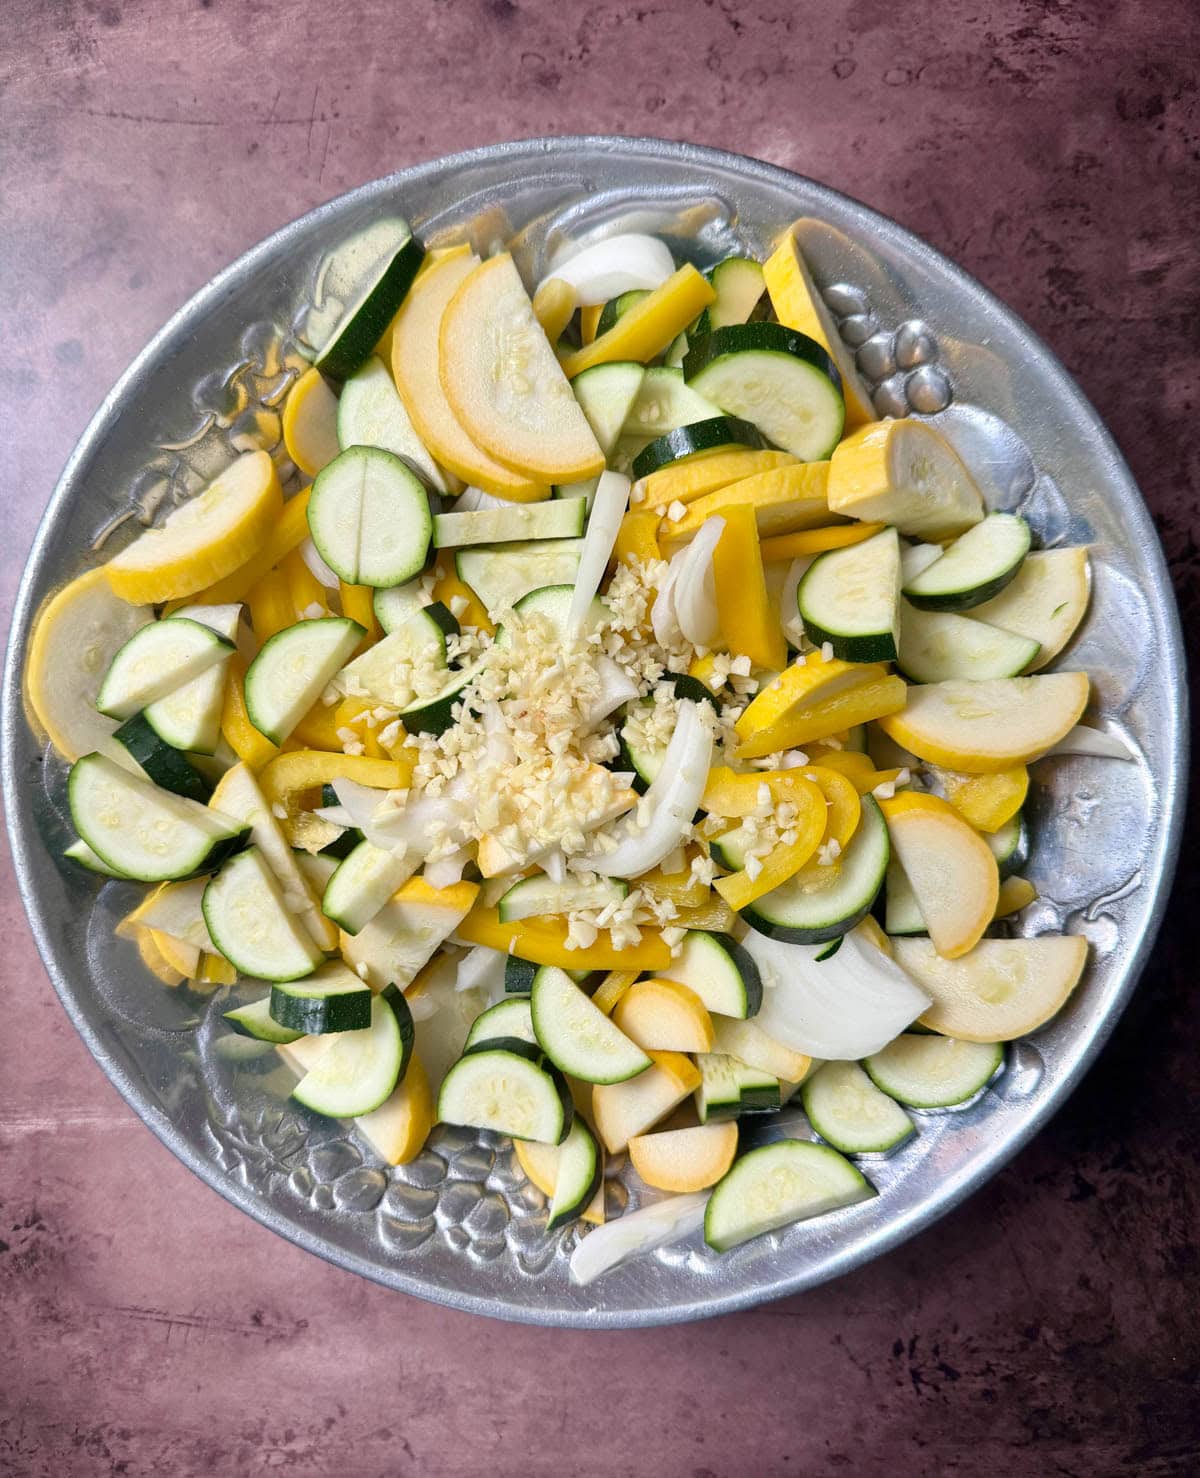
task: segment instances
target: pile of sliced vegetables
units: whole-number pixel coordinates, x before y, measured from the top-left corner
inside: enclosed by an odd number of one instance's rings
[[[872,1194],[855,1156],[886,1153],[918,1131],[915,1115],[965,1104],[1003,1070],[1005,1042],[1036,1029],[1066,1002],[1086,963],[1081,937],[1013,935],[1003,922],[1036,896],[1021,875],[1030,764],[1053,754],[1128,755],[1119,739],[1078,725],[1090,697],[1087,673],[1048,670],[1086,613],[1090,579],[1085,549],[1037,549],[1021,516],[987,509],[972,474],[932,422],[873,419],[869,396],[789,232],[766,264],[737,256],[703,274],[650,236],[620,235],[565,253],[532,295],[509,253],[480,260],[466,245],[424,251],[401,220],[383,220],[348,247],[311,322],[318,352],[285,403],[285,450],[302,476],[288,498],[269,454],[247,451],[200,494],[59,593],[43,610],[27,654],[30,713],[68,762],[74,861],[110,878],[155,885],[118,928],[165,984],[229,988],[228,1028],[279,1051],[308,1110],[353,1122],[385,1162],[412,1160],[439,1120],[511,1136],[520,1166],[549,1199],[548,1227],[591,1222],[571,1261],[578,1280],[699,1228],[717,1251]],[[627,1153],[650,1204],[608,1223],[602,1183]],[[795,1113],[753,1149],[745,1136],[797,1096],[816,1141]]]

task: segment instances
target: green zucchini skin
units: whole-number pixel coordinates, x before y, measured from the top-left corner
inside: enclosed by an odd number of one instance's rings
[[[347,380],[366,363],[407,294],[425,257],[424,246],[412,235],[400,246],[360,300],[347,311],[316,359],[316,367],[326,376],[336,382]]]
[[[757,450],[767,446],[763,436],[751,423],[734,416],[721,415],[675,429],[656,439],[643,448],[632,461],[632,473],[638,480],[671,464],[704,451],[736,446]]]
[[[166,790],[206,805],[212,793],[212,787],[181,752],[166,744],[142,714],[138,713],[120,725],[113,734],[153,782]]]
[[[725,326],[701,337],[689,340],[689,348],[683,363],[685,381],[690,381],[716,359],[731,354],[750,352],[784,353],[808,363],[825,375],[837,390],[841,391],[841,377],[835,362],[823,346],[805,334],[776,323],[757,322]]]

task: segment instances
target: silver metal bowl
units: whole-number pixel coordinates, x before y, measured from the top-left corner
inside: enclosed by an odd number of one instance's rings
[[[1178,619],[1161,549],[1139,492],[1104,426],[1057,360],[1023,323],[953,264],[899,226],[833,191],[750,158],[655,140],[581,136],[489,147],[404,171],[349,193],[281,230],[222,272],[162,329],[109,394],[71,457],[39,528],[18,597],[5,675],[2,768],[8,820],[20,887],[38,945],[67,1012],[117,1089],[160,1139],[222,1195],[297,1244],[389,1286],[458,1308],[531,1323],[594,1328],[652,1325],[713,1315],[807,1288],[881,1254],[932,1222],[985,1182],[1066,1099],[1114,1026],[1142,968],[1163,910],[1178,844],[1186,768],[1186,686]],[[1022,933],[1064,929],[1087,936],[1093,955],[1083,983],[1059,1018],[1011,1051],[1006,1072],[965,1112],[921,1116],[919,1136],[894,1156],[866,1167],[881,1194],[869,1202],[757,1240],[719,1258],[693,1240],[576,1289],[565,1265],[577,1231],[544,1235],[544,1198],[525,1182],[502,1141],[446,1127],[413,1165],[384,1168],[343,1129],[288,1103],[286,1073],[218,1029],[225,991],[209,997],[158,988],[111,929],[138,891],[76,870],[59,855],[69,836],[63,764],[38,744],[22,712],[22,661],[32,617],[48,592],[91,562],[97,532],[191,490],[238,446],[279,443],[278,407],[300,360],[296,339],[329,250],[382,213],[400,211],[431,246],[468,236],[479,250],[510,241],[530,278],[561,236],[621,223],[664,233],[680,253],[704,265],[737,248],[765,256],[785,224],[806,216],[804,248],[874,391],[880,414],[930,414],[978,473],[992,506],[1025,512],[1042,544],[1090,543],[1096,572],[1091,614],[1060,664],[1092,673],[1099,721],[1132,743],[1137,763],[1077,758],[1042,761],[1035,769],[1031,876],[1040,896],[1019,920]],[[616,1177],[608,1187],[614,1204],[638,1193]]]

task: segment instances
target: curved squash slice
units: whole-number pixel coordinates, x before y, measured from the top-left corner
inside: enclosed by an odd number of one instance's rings
[[[968,1041],[989,1043],[1014,1039],[1032,1032],[1056,1014],[1078,983],[1087,959],[1087,941],[1075,935],[1044,935],[1031,938],[983,939],[961,959],[946,960],[937,953],[931,940],[916,938],[893,939],[896,960],[933,999],[933,1004],[921,1018],[921,1024],[939,1033]]]
[[[283,513],[283,496],[274,465],[266,451],[245,452],[199,494],[174,510],[160,527],[149,528],[103,567],[113,592],[122,599],[139,604],[157,603],[198,592],[235,571],[255,554]]]
[[[70,762],[97,749],[116,758],[124,747],[110,740],[117,722],[99,713],[95,706],[98,690],[114,656],[135,632],[153,620],[153,611],[146,606],[129,604],[114,595],[102,568],[87,571],[56,594],[41,611],[32,629],[25,674],[25,689],[36,727],[44,730],[56,750]]]
[[[634,1078],[611,1085],[594,1085],[592,1095],[592,1115],[596,1130],[607,1152],[615,1155],[626,1148],[630,1138],[643,1134],[673,1111],[700,1085],[700,1073],[689,1057],[669,1051],[651,1053],[655,1065]]]
[[[984,775],[964,773],[931,765],[932,773],[940,782],[946,798],[968,823],[979,831],[995,833],[1024,806],[1029,784],[1028,770],[1023,764]]]
[[[140,959],[147,969],[163,984],[172,987],[177,986],[186,978],[184,974],[169,963],[156,942],[153,931],[141,927],[136,934],[136,943]]]
[[[445,257],[419,276],[395,320],[392,333],[392,367],[395,384],[420,440],[439,463],[464,480],[492,494],[518,501],[538,501],[549,496],[548,486],[509,469],[477,445],[458,420],[443,390],[439,367],[439,332],[444,312],[460,285],[477,267],[479,259],[469,254]]]
[[[668,979],[654,978],[632,985],[623,993],[612,1012],[612,1019],[616,1026],[637,1045],[646,1050],[685,1052],[711,1052],[713,1043],[713,1024],[708,1011],[698,996],[688,987]]]
[[[419,1154],[436,1120],[435,1106],[428,1077],[415,1052],[410,1058],[403,1078],[389,1098],[376,1109],[355,1119],[355,1125],[385,1162],[392,1165],[406,1164]]]
[[[903,708],[906,700],[905,683],[899,678],[888,674],[883,664],[849,663],[834,659],[826,661],[813,652],[804,660],[798,660],[762,689],[737,719],[734,727],[739,740],[738,757],[748,760],[814,741]]]
[[[730,1120],[630,1138],[628,1150],[634,1169],[646,1184],[669,1192],[690,1192],[703,1190],[717,1183],[732,1164],[738,1144],[737,1121]]]
[[[928,794],[909,792],[879,802],[887,823],[891,842],[912,888],[935,949],[944,958],[955,959],[967,953],[977,944],[996,913],[999,885],[998,868],[992,852],[980,835],[945,801]]]
[[[338,401],[320,372],[314,366],[299,378],[289,392],[283,409],[282,424],[285,447],[289,456],[303,474],[314,478],[341,450],[337,433]]]
[[[504,252],[479,265],[461,282],[440,320],[439,351],[442,388],[456,416],[470,437],[499,461],[534,480],[565,484],[596,476],[605,469],[605,457],[538,320],[510,255]]]
[[[1063,672],[1054,674],[979,681],[959,680],[910,687],[905,709],[879,717],[880,726],[890,738],[928,762],[973,774],[991,774],[1031,762],[1065,736],[1078,721],[1088,702],[1090,683],[1085,672]]]
[[[549,1200],[553,1200],[557,1181],[561,1146],[526,1140],[514,1139],[512,1145],[517,1160],[524,1174]],[[593,1225],[603,1225],[605,1220],[604,1189],[603,1181],[588,1206],[581,1214],[581,1220]]]
[[[1090,568],[1087,548],[1081,546],[1037,551],[1027,555],[1013,580],[996,596],[971,611],[971,616],[1039,643],[1040,648],[1029,670],[1037,670],[1049,664],[1068,642],[1086,613],[1090,596]]]

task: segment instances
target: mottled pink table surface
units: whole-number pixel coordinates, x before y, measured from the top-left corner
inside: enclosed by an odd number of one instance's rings
[[[0,1473],[65,1478],[92,1474],[615,1475],[882,1474],[1162,1475],[1200,1472],[1199,1085],[1195,968],[1196,866],[1186,847],[1172,916],[1126,1022],[1072,1103],[1010,1167],[962,1209],[887,1259],[804,1296],[698,1326],[591,1336],[508,1326],[441,1311],[340,1272],[272,1236],[191,1177],[121,1103],[65,1018],[32,945],[9,868],[1,884],[3,1022],[0,1026]],[[0,32],[0,284],[8,316],[0,364],[1,596],[9,604],[35,524],[67,454],[105,390],[159,324],[218,268],[280,224],[344,189],[409,163],[493,139],[568,132],[652,133],[739,149],[825,181],[893,216],[957,259],[1021,313],[1062,356],[1113,429],[1153,510],[1173,565],[1188,627],[1197,617],[1200,122],[1196,86],[1200,12],[1185,0],[991,0],[946,7],[776,0],[341,0],[193,0],[6,0]]]

